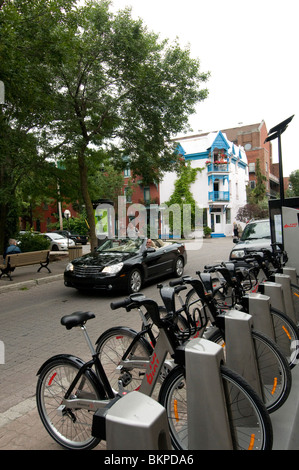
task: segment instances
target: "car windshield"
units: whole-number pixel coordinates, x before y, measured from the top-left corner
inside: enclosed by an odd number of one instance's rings
[[[257,222],[255,223],[253,222],[249,224],[245,227],[242,235],[241,240],[242,241],[253,239],[256,239],[271,238],[270,229],[270,225],[269,221],[265,221],[263,222]]]
[[[65,239],[65,237],[57,233],[53,233],[49,236],[52,237],[54,239]]]
[[[101,246],[97,248],[98,253],[109,252],[138,252],[140,248],[144,241],[143,239],[137,238],[135,239],[109,239],[102,244]]]

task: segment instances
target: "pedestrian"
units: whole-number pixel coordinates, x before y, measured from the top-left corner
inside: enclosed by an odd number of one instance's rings
[[[233,225],[233,235],[236,237],[238,237],[238,227],[236,222],[234,222]]]
[[[240,224],[238,224],[238,237],[241,238],[243,230]]]
[[[4,258],[5,258],[7,254],[14,254],[21,253],[21,250],[18,245],[17,247],[17,242],[16,240],[11,238],[10,240],[9,238],[9,245],[6,249],[4,254]]]

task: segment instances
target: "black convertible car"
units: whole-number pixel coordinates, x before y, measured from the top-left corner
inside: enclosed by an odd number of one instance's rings
[[[144,282],[150,280],[169,274],[179,277],[183,274],[185,266],[187,262],[187,255],[184,244],[177,242],[136,238],[137,239],[108,239],[99,247],[95,251],[74,260],[66,266],[64,274],[64,280],[65,286],[72,287],[82,290],[96,289],[103,290],[124,290],[130,293],[138,292],[141,288]]]

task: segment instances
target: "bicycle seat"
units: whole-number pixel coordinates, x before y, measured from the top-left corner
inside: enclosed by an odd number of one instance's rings
[[[67,328],[68,329],[70,329],[74,327],[81,326],[87,321],[90,319],[95,318],[95,314],[91,312],[87,311],[87,312],[78,311],[68,315],[67,315],[61,318],[61,324]]]

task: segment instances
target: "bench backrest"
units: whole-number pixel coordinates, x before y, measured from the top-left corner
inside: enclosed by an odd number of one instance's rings
[[[25,265],[33,264],[37,264],[41,262],[46,262],[48,258],[50,251],[51,250],[39,250],[41,251],[28,252],[9,255],[7,255],[5,260],[8,265],[9,262],[10,267],[27,266]]]

